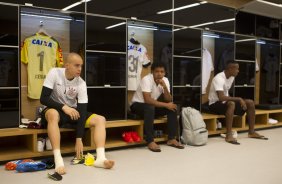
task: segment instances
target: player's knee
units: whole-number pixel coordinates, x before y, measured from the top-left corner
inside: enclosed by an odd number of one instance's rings
[[[45,116],[48,123],[53,122],[58,123],[59,121],[59,114],[57,110],[53,109],[49,109],[46,113]]]

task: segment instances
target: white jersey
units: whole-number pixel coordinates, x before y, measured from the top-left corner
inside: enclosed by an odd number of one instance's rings
[[[160,96],[160,95],[164,93],[164,89],[163,88],[160,84],[156,85],[152,74],[148,74],[142,79],[132,99],[132,103],[137,102],[144,103],[143,91],[144,92],[152,93],[151,94],[151,98],[154,98],[152,99],[157,100]],[[168,79],[165,77],[163,77],[163,80],[165,83],[169,92],[170,92],[170,85]]]
[[[214,70],[212,58],[210,52],[206,49],[204,49],[203,52],[202,69],[202,94],[206,94],[206,88],[207,88],[210,77],[211,72]]]
[[[67,106],[75,108],[77,107],[77,103],[88,103],[87,89],[85,81],[80,77],[75,77],[72,81],[68,80],[65,76],[65,68],[54,68],[49,71],[49,72],[46,77],[44,82],[43,85],[44,86],[48,88],[53,89],[51,96],[51,98],[55,101],[60,102],[58,103],[69,105]]]
[[[128,90],[133,91],[135,91],[137,88],[140,82],[141,78],[142,67],[150,63],[150,60],[148,59],[147,50],[142,44],[134,44],[129,41],[128,42]]]
[[[234,79],[234,77],[232,76],[227,79],[225,74],[224,71],[219,73],[213,78],[211,85],[209,93],[209,105],[210,105],[218,101],[219,101],[218,94],[217,96],[217,91],[223,91],[225,96],[229,96],[229,90],[231,87],[233,83]]]

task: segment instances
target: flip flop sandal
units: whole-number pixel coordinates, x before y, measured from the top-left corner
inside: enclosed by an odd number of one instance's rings
[[[268,140],[268,138],[264,136],[261,136],[257,137],[248,137],[251,138],[263,140]]]
[[[180,144],[174,145],[176,144],[166,144],[169,146],[179,149],[184,149],[184,146]]]
[[[153,152],[161,152],[161,149],[159,148],[152,148],[148,147],[149,150]]]
[[[55,181],[59,181],[62,180],[63,177],[59,174],[56,172],[52,174],[48,173],[47,175],[49,176],[47,177]]]
[[[231,141],[225,141],[228,143],[236,145],[240,145],[239,141],[238,143],[237,140],[233,140]]]

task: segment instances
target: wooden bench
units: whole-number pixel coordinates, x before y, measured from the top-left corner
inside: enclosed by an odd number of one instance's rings
[[[37,144],[38,138],[43,137],[47,137],[47,129],[33,129],[11,128],[6,129],[0,129],[0,161],[13,160],[18,159],[40,157],[53,155],[52,151],[37,152]],[[107,121],[106,125],[107,133],[106,148],[114,148],[144,144],[146,143],[143,141],[139,143],[132,143],[128,144],[122,140],[122,133],[126,131],[137,131],[141,138],[143,139],[143,120],[121,120],[119,121]],[[75,129],[60,128],[61,136],[61,151],[64,155],[64,153],[74,153]],[[92,132],[95,128],[91,128],[86,130],[84,138],[83,136],[84,147],[84,151],[90,151],[95,150],[94,138],[92,136]],[[159,118],[161,119],[156,119],[154,123],[158,126],[166,123],[167,122],[166,118]],[[156,141],[166,141],[166,135],[162,138],[158,138]]]
[[[282,109],[276,110],[262,110],[256,109],[255,116],[255,128],[258,129],[264,128],[277,127],[282,126]],[[224,127],[220,130],[217,130],[217,120],[225,117],[224,115],[220,115],[207,113],[202,113],[203,118],[205,122],[210,135],[220,134],[221,133],[225,133],[226,129]],[[249,128],[246,122],[246,114],[242,116],[234,116],[233,129],[237,131],[245,131]],[[278,120],[278,123],[274,125],[268,123],[268,118],[273,118]]]

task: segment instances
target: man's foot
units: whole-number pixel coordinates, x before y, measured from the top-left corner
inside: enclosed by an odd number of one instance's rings
[[[254,133],[249,133],[248,136],[250,138],[260,139],[264,140],[268,140],[268,138],[264,136],[257,133],[258,132],[252,132]]]
[[[175,139],[172,139],[167,141],[167,145],[172,147],[180,149],[184,149],[184,146]]]
[[[159,146],[159,145],[154,142],[152,142],[147,145],[147,146],[150,151],[155,152],[161,152],[161,150]]]
[[[226,136],[225,140],[228,144],[229,143],[237,145],[240,145],[239,141],[238,143],[237,140],[234,138],[233,138],[232,134],[227,134],[227,138]]]
[[[111,160],[105,160],[104,163],[104,168],[106,169],[110,169],[114,166],[115,162]]]
[[[55,170],[58,174],[63,175],[66,173],[65,168],[64,166],[60,166],[55,169]]]

